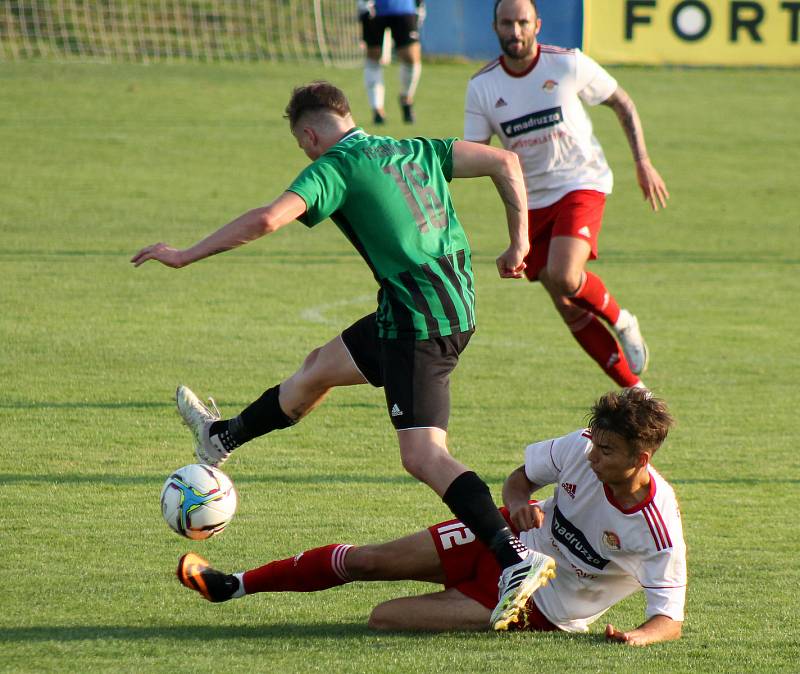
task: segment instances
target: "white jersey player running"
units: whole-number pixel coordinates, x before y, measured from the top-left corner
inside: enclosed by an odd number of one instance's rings
[[[647,368],[648,352],[638,326],[638,318],[620,306],[599,277],[586,269],[587,261],[597,258],[599,236],[606,196],[612,191],[613,177],[583,105],[605,104],[615,111],[630,144],[640,188],[654,210],[665,206],[668,193],[663,181],[648,158],[641,122],[632,100],[609,73],[578,49],[566,49],[537,43],[541,23],[533,0],[496,0],[494,26],[503,54],[478,72],[469,82],[465,103],[464,139],[486,143],[496,134],[503,146],[519,155],[528,191],[530,252],[525,261],[527,279],[542,282],[575,340],[620,387],[643,386],[639,375]]]
[[[641,588],[647,597],[646,621],[628,632],[606,625],[605,638],[637,646],[681,637],[686,581],[685,551],[678,508],[672,489],[650,465],[651,456],[663,442],[673,421],[664,403],[640,388],[604,395],[592,408],[591,431],[578,431],[564,437],[528,446],[524,465],[513,471],[504,484],[503,495],[507,508],[502,511],[527,545],[557,565],[557,575],[542,573],[542,585],[504,629],[581,632],[611,606]],[[256,593],[319,591],[358,580],[415,580],[442,584],[444,590],[386,601],[375,608],[368,621],[372,628],[395,630],[488,630],[497,598],[500,569],[490,550],[459,520],[451,520],[385,544],[357,546],[334,544],[316,548],[236,574],[224,574],[193,552],[182,557],[177,570],[181,582],[214,603]],[[529,502],[530,493],[549,482],[558,485],[553,497],[541,503]]]
[[[465,139],[483,141],[495,134],[506,149],[514,151],[520,159],[526,181],[529,208],[537,209],[552,205],[573,190],[588,189],[607,194],[612,192],[613,176],[600,145],[593,133],[592,123],[581,101],[592,106],[606,101],[618,88],[616,80],[593,60],[577,49],[566,49],[540,44],[538,54],[526,70],[518,73],[511,70],[502,56],[488,64],[472,78],[468,86],[465,110]]]

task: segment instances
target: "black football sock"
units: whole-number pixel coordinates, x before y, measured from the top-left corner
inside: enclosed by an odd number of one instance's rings
[[[209,437],[218,436],[220,444],[228,451],[232,451],[252,438],[247,435],[240,416],[229,419],[216,421],[212,423],[209,429]]]
[[[239,416],[226,420],[215,421],[209,429],[209,436],[219,435],[221,443],[229,450],[237,447],[255,438],[275,430],[292,426],[295,422],[284,413],[279,404],[279,385],[271,388],[264,392],[261,397],[252,403],[241,412]]]
[[[240,581],[234,574],[225,574],[209,568],[202,576],[209,594],[212,602],[222,602],[231,599],[236,594],[240,587]]]
[[[527,554],[527,549],[510,529],[494,503],[488,486],[472,471],[468,471],[458,476],[450,485],[443,496],[443,500],[460,521],[466,525],[492,552],[503,569],[520,562]]]

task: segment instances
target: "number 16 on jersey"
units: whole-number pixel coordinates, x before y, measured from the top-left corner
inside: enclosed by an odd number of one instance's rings
[[[402,174],[395,165],[383,166],[383,172],[389,175],[394,179],[415,219],[421,233],[429,232],[428,221],[436,228],[441,229],[447,226],[448,222],[447,213],[442,202],[431,185],[425,185],[429,181],[429,177],[417,162],[409,162],[401,165]]]

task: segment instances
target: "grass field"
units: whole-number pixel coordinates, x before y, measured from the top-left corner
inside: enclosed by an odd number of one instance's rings
[[[240,512],[223,536],[193,545],[168,531],[159,515],[158,492],[169,471],[192,460],[188,435],[174,412],[171,397],[178,382],[216,397],[224,413],[233,413],[296,368],[304,354],[374,307],[374,281],[331,222],[312,231],[296,225],[247,248],[175,272],[152,264],[134,270],[127,261],[135,250],[160,239],[182,246],[279,193],[305,163],[280,117],[292,85],[325,75],[350,92],[357,118],[368,119],[360,71],[322,71],[309,66],[124,66],[0,63],[0,361],[2,441],[0,476],[1,671],[458,672],[795,672],[800,666],[798,527],[800,464],[797,453],[798,207],[800,73],[792,71],[611,69],[638,103],[655,163],[673,195],[668,210],[652,215],[637,193],[628,150],[613,113],[603,107],[591,113],[618,181],[607,210],[597,269],[623,305],[637,312],[653,353],[647,384],[669,401],[680,423],[655,461],[681,498],[689,556],[688,614],[682,641],[638,650],[604,644],[601,619],[588,636],[519,634],[375,635],[364,627],[371,607],[381,600],[425,589],[414,583],[354,585],[315,595],[271,595],[214,607],[180,587],[172,574],[179,555],[193,548],[226,570],[239,570],[330,542],[368,543],[396,537],[449,517],[442,503],[403,472],[380,390],[362,387],[340,391],[299,427],[260,439],[225,464],[241,495]],[[455,183],[455,202],[473,241],[480,326],[454,377],[450,441],[457,456],[485,477],[498,497],[504,475],[521,463],[523,445],[580,427],[589,404],[612,385],[571,339],[540,287],[495,279],[494,258],[504,245],[504,220],[489,180]],[[459,135],[464,86],[475,65],[435,65],[423,71],[415,134]],[[628,629],[643,621],[643,598],[637,595],[609,611],[608,620]],[[391,122],[386,132],[399,136],[409,130]],[[397,72],[386,77],[393,101]]]

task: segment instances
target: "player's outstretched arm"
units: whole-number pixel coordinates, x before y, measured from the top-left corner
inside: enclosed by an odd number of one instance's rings
[[[682,622],[673,620],[665,615],[656,615],[632,631],[624,632],[617,630],[612,624],[607,624],[604,637],[609,641],[628,644],[634,646],[642,646],[663,641],[680,639],[682,631]]]
[[[510,243],[509,247],[497,258],[497,266],[500,276],[504,278],[521,278],[525,267],[524,259],[529,249],[527,215],[527,194],[519,159],[515,153],[482,144],[465,141],[456,141],[453,146],[453,178],[464,178],[490,176],[505,206]]]
[[[612,108],[616,113],[630,146],[635,164],[638,183],[645,199],[649,202],[654,212],[665,207],[669,194],[663,180],[657,170],[652,166],[647,152],[642,125],[635,104],[628,94],[619,86],[615,91],[603,104]]]
[[[136,268],[148,260],[154,260],[173,268],[180,268],[207,257],[238,247],[275,231],[297,219],[306,211],[305,201],[294,192],[285,192],[267,206],[250,210],[222,227],[215,232],[189,248],[180,250],[161,242],[146,247],[137,252],[130,260]]]
[[[532,493],[541,487],[528,480],[524,465],[518,468],[509,475],[504,483],[502,493],[503,503],[508,509],[512,521],[519,531],[523,531],[541,527],[544,522],[544,514],[538,506],[529,504],[529,500]]]

